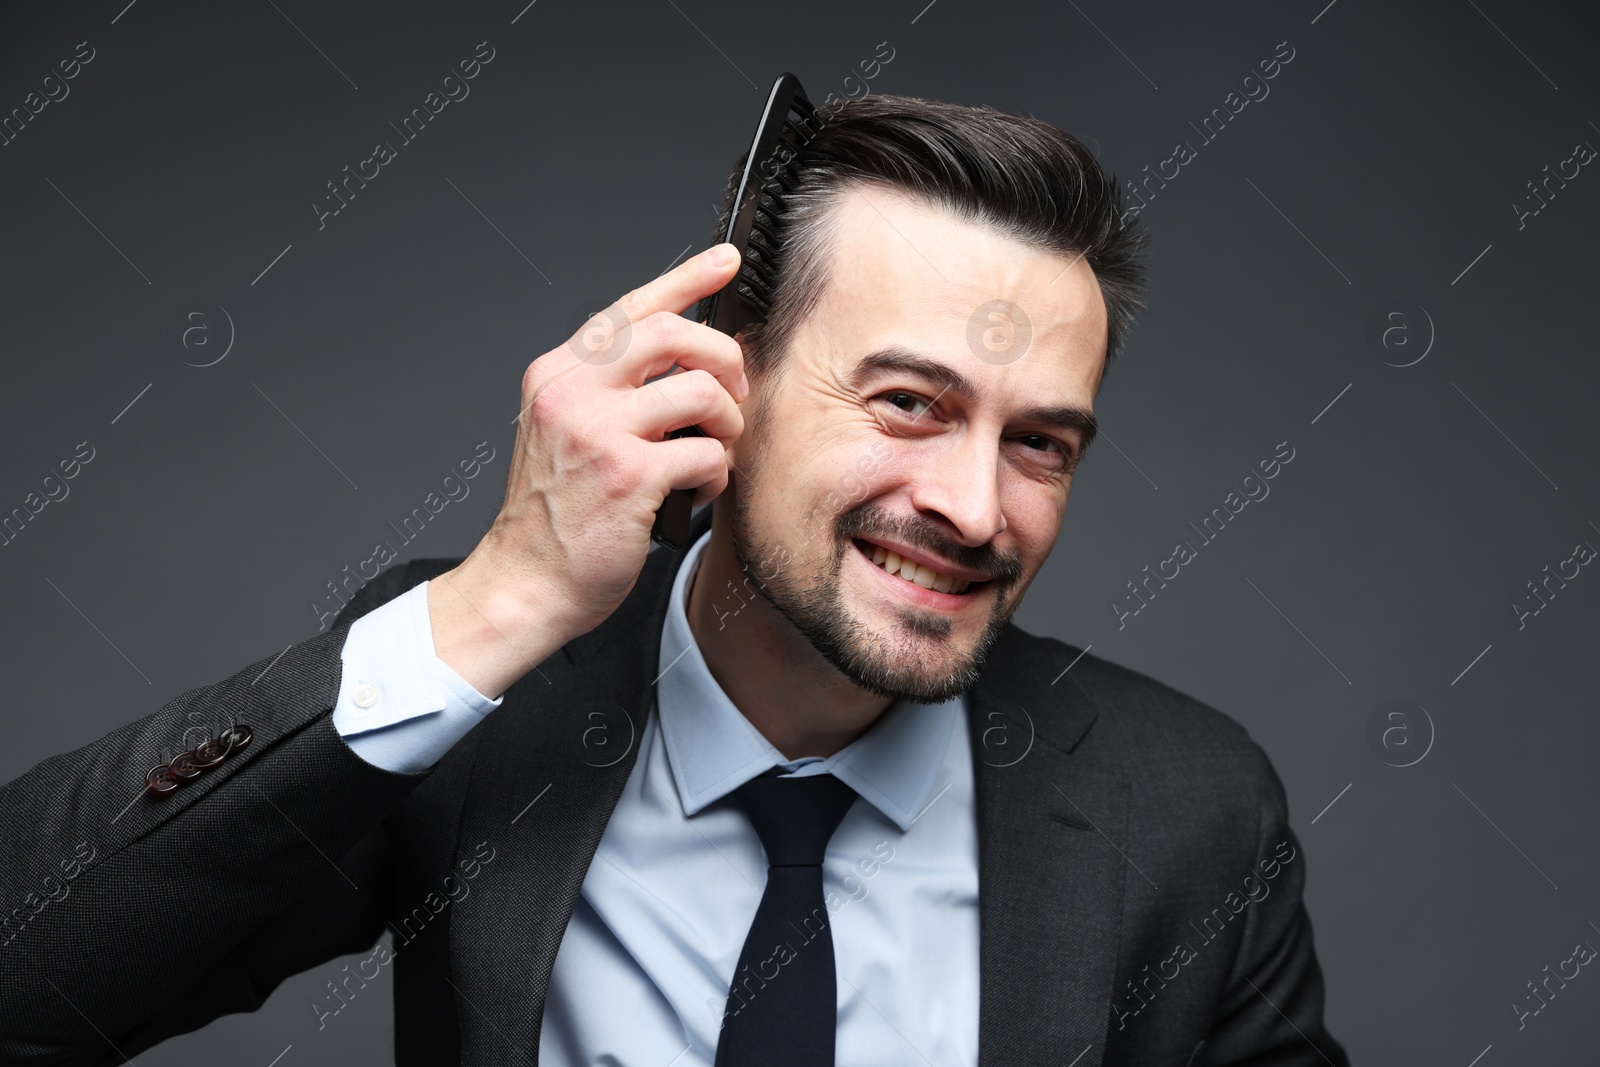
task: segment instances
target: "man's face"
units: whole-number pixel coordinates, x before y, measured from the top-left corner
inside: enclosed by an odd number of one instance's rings
[[[987,655],[1048,556],[1060,529],[1076,461],[1092,432],[1092,403],[1103,371],[1107,320],[1098,284],[1086,263],[1034,249],[916,199],[877,188],[853,187],[841,194],[827,288],[814,313],[797,330],[772,382],[758,382],[745,404],[746,431],[734,445],[733,544],[739,561],[764,595],[834,667],[866,692],[929,703],[951,699],[975,683]],[[932,568],[887,572],[890,551]]]

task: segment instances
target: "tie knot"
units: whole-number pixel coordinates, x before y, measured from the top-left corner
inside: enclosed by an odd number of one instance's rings
[[[830,839],[858,795],[846,783],[829,773],[800,777],[777,777],[770,772],[741,785],[731,795],[744,809],[761,839],[770,866],[820,866]]]

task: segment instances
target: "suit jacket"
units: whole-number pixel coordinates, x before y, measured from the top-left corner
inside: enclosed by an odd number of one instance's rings
[[[111,1064],[223,1014],[257,1009],[283,979],[341,955],[368,952],[389,928],[395,945],[330,982],[324,1004],[335,1009],[384,966],[393,969],[397,1064],[533,1064],[555,955],[593,855],[636,757],[638,731],[652,710],[660,631],[680,553],[653,549],[630,596],[604,624],[568,644],[508,690],[504,702],[426,773],[394,773],[364,763],[331,725],[345,636],[353,619],[457,562],[427,559],[393,566],[359,590],[330,629],[78,749],[46,760],[0,790],[0,907],[13,909],[0,927],[0,1062]],[[1347,1065],[1346,1054],[1323,1027],[1323,984],[1301,895],[1307,863],[1288,824],[1284,791],[1265,754],[1232,719],[1145,676],[1010,625],[969,699],[980,863],[980,1065]],[[141,792],[151,765],[234,722],[251,727],[251,743],[163,798]],[[695,517],[695,537],[709,526],[709,507]]]

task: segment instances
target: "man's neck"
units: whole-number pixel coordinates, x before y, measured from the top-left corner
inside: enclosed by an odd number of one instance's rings
[[[762,596],[750,590],[733,551],[730,521],[725,508],[714,509],[712,531],[691,585],[687,614],[691,631],[710,673],[736,707],[786,759],[832,755],[866,732],[893,705],[893,700],[862,691],[826,662],[799,632]]]

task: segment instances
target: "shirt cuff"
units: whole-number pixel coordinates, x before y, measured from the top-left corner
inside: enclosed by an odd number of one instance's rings
[[[341,685],[332,720],[347,745],[367,762],[391,771],[412,772],[427,770],[504,699],[485,697],[435,655],[425,581],[353,622],[341,652],[342,666]]]

